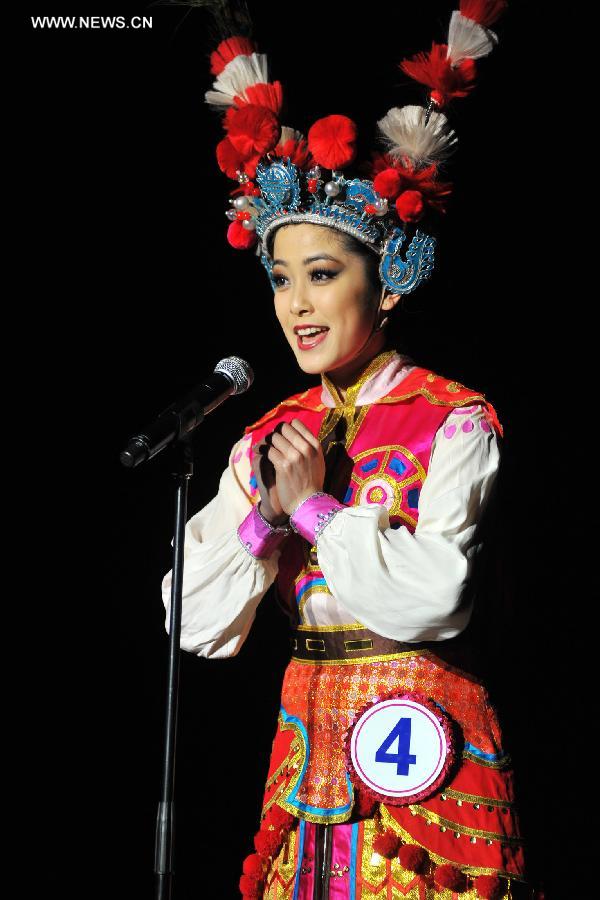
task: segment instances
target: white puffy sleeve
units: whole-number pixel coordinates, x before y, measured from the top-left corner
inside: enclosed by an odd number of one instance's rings
[[[470,573],[471,563],[479,545],[473,543],[473,534],[497,473],[500,455],[498,439],[480,405],[467,411],[458,409],[448,415],[434,438],[428,473],[420,493],[418,523],[413,534],[405,527],[391,529],[387,509],[381,505],[345,506],[328,519],[318,536],[318,557],[327,585],[340,604],[367,628],[381,635],[402,641],[442,640],[456,636],[467,626],[473,609],[460,601],[461,590]]]
[[[185,529],[183,586],[182,592],[181,649],[209,658],[226,658],[237,654],[248,634],[255,617],[258,604],[276,577],[280,550],[276,547],[268,557],[260,558],[253,555],[238,537],[238,528],[253,510],[253,499],[247,492],[251,473],[249,458],[251,437],[250,433],[234,445],[229,458],[228,466],[222,474],[217,495],[187,521]],[[162,579],[162,597],[166,613],[165,628],[169,632],[170,618],[172,569]]]

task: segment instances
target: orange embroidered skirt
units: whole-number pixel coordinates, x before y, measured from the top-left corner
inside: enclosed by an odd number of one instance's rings
[[[518,897],[531,895],[524,891],[525,876],[523,846],[515,804],[512,767],[504,748],[497,716],[482,682],[424,649],[355,660],[290,660],[284,678],[278,724],[273,744],[262,812],[263,821],[274,803],[296,817],[278,854],[269,861],[262,896],[271,899],[312,900],[313,896],[352,900],[371,898],[410,898],[416,900]],[[346,765],[343,740],[356,712],[368,702],[398,690],[420,692],[441,706],[461,732],[458,761],[448,779],[436,792],[417,803],[402,805],[381,802],[365,816],[359,810],[360,784],[353,783]],[[386,832],[400,847],[421,848],[419,871],[403,866],[398,853],[381,855],[373,844]],[[316,844],[326,824],[328,849],[324,864],[316,873],[315,856],[322,862]],[[451,888],[453,876],[463,881],[461,894]]]

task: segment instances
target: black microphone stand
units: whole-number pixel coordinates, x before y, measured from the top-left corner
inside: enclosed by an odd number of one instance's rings
[[[189,483],[193,473],[193,457],[190,437],[179,439],[170,449],[172,456],[172,474],[175,480],[175,511],[172,572],[167,684],[162,783],[156,823],[155,852],[156,900],[171,900],[173,887],[174,837],[175,825],[174,788],[180,660],[180,644],[184,555],[184,543]]]

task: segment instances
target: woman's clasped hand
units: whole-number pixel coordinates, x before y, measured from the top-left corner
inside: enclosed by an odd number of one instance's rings
[[[273,525],[281,524],[303,501],[314,493],[323,489],[325,474],[325,460],[323,450],[317,437],[297,417],[290,422],[281,423],[253,448],[253,467],[261,499],[261,512]]]

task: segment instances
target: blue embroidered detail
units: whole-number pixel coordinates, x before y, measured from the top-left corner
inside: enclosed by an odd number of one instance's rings
[[[353,487],[349,486],[343,498],[342,502],[348,504],[348,502],[349,504],[353,494]]]
[[[376,458],[372,460],[365,463],[360,466],[361,471],[367,472],[373,469],[378,467],[379,462]]]
[[[503,759],[506,757],[506,753],[501,750],[496,754],[492,754],[486,753],[480,749],[469,743],[465,742],[463,750],[487,761],[498,761]]]
[[[349,900],[355,900],[356,874],[357,852],[359,823],[354,823],[351,827],[351,848],[349,873],[350,885],[350,891]]]
[[[311,580],[306,582],[299,590],[296,597],[298,603],[299,603],[304,593],[308,588],[312,588],[316,585],[326,586],[327,582],[326,582],[325,578],[315,578]]]
[[[413,509],[418,508],[419,493],[419,489],[414,488],[407,491],[407,498],[408,506]]]
[[[283,798],[287,804],[303,811],[323,816],[334,815],[347,812],[351,809],[354,797],[354,793],[353,786],[348,773],[346,771],[346,779],[349,799],[348,803],[340,807],[330,808],[323,808],[310,805],[296,799],[297,792],[302,784],[307,767],[310,754],[310,745],[306,728],[302,722],[297,716],[289,715],[282,705],[279,710],[285,723],[290,722],[298,727],[302,735],[305,746],[305,754],[304,763],[295,787],[291,793]]]
[[[389,468],[391,469],[399,475],[401,475],[407,468],[406,464],[402,462],[399,458],[395,457],[389,462]]]
[[[249,483],[251,487],[257,488],[256,487],[258,486],[256,477],[253,475],[250,479]]]

